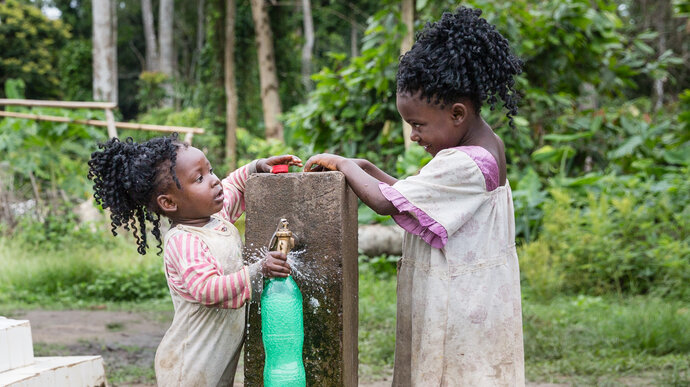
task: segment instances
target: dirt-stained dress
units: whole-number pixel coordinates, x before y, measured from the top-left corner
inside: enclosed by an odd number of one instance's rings
[[[510,185],[499,186],[498,167],[492,155],[482,147],[467,146],[442,150],[415,176],[399,181],[391,187],[381,182],[380,190],[402,213],[394,216],[395,221],[406,230],[403,246],[403,255],[398,263],[397,318],[394,377],[393,386],[524,386],[524,363],[519,272],[515,243],[514,213]]]

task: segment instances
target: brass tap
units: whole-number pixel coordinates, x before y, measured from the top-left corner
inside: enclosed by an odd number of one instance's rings
[[[279,251],[287,255],[292,248],[293,248],[295,244],[295,240],[292,232],[288,228],[289,223],[288,223],[287,219],[282,218],[279,223],[277,228],[271,239],[269,246],[269,250],[274,251]]]

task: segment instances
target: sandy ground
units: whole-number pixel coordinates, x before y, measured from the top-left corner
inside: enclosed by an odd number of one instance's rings
[[[42,350],[50,351],[50,356],[74,356],[99,355],[103,357],[106,369],[106,375],[126,367],[137,366],[143,368],[150,367],[153,362],[155,351],[172,318],[172,313],[135,312],[96,310],[72,310],[62,311],[30,310],[17,312],[5,317],[30,321],[34,348],[41,346]],[[392,384],[389,377],[385,380],[360,380],[359,387],[388,387]],[[239,364],[235,387],[243,386],[242,362]],[[568,385],[527,383],[527,387],[559,387]],[[152,387],[152,384],[115,384],[110,383],[114,387],[122,386],[133,387]]]

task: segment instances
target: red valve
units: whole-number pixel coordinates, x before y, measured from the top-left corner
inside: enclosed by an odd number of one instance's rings
[[[287,173],[288,171],[289,166],[287,165],[274,165],[273,167],[272,165],[271,173],[277,174],[280,173]]]

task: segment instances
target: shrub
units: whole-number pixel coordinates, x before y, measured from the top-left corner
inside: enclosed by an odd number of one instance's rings
[[[690,199],[690,184],[687,180],[688,169],[684,168],[680,173],[667,175],[661,180],[652,179],[646,180],[639,177],[606,177],[581,198],[572,190],[551,188],[552,199],[544,205],[543,229],[539,239],[521,247],[519,253],[522,271],[526,283],[538,294],[543,296],[559,291],[597,295],[612,292],[620,294],[653,294],[684,299],[690,297],[690,240],[690,209],[687,205]]]

